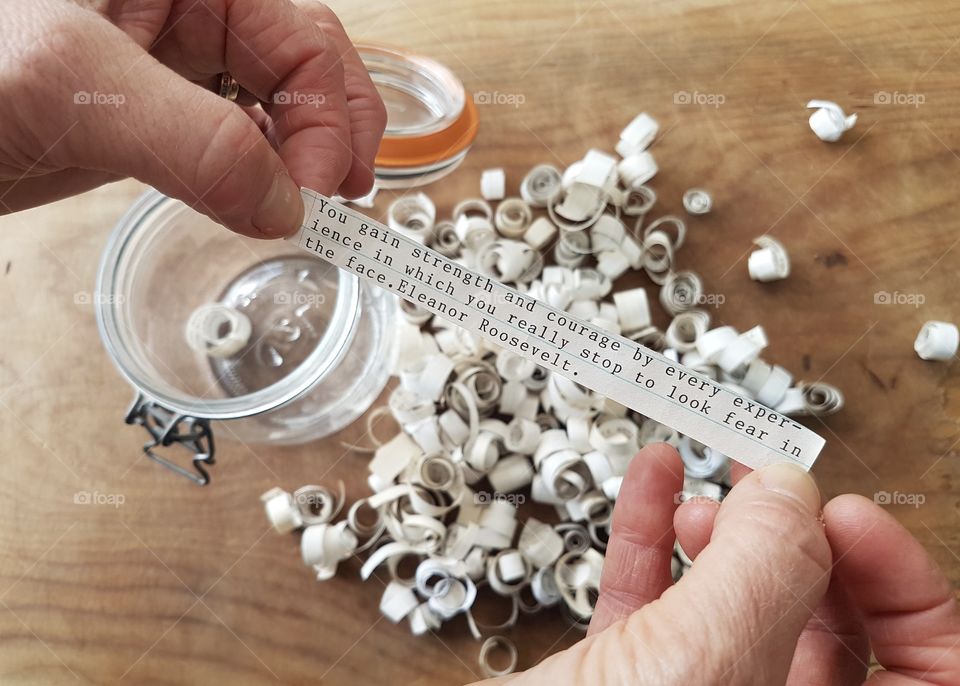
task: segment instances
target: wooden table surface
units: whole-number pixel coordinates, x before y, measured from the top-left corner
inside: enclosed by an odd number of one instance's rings
[[[807,423],[828,440],[815,472],[825,494],[899,492],[923,503],[890,508],[930,550],[956,584],[960,579],[960,468],[960,364],[922,362],[912,351],[913,338],[926,319],[960,320],[958,227],[960,8],[937,0],[881,0],[839,3],[810,0],[554,1],[344,0],[332,2],[353,38],[398,44],[439,59],[455,70],[470,91],[513,103],[481,105],[481,133],[466,163],[453,176],[427,189],[446,213],[456,199],[477,194],[480,169],[505,165],[511,190],[534,163],[570,164],[592,146],[610,150],[620,129],[639,111],[650,111],[663,125],[656,147],[660,212],[677,211],[682,190],[701,185],[715,193],[716,211],[692,222],[678,262],[701,273],[709,292],[725,297],[714,319],[743,329],[761,322],[771,337],[766,356],[809,380],[822,379],[843,389],[848,402],[841,414]],[[361,583],[354,560],[334,580],[319,585],[299,560],[297,539],[270,533],[257,496],[270,487],[344,479],[350,499],[364,496],[365,457],[343,454],[339,441],[361,436],[357,426],[319,443],[290,448],[249,447],[223,440],[212,486],[201,490],[140,457],[141,434],[120,421],[131,394],[101,348],[89,295],[107,233],[143,187],[127,181],[70,200],[0,220],[0,434],[3,438],[0,540],[0,683],[207,683],[442,684],[475,679],[478,647],[459,618],[434,637],[415,638],[377,614],[381,582]],[[524,667],[578,638],[555,614],[523,619],[513,632]],[[788,246],[794,266],[789,280],[765,285],[748,280],[745,258],[752,239],[768,230]],[[838,145],[822,144],[807,129],[805,103],[812,98],[834,99],[861,116],[857,127]],[[123,496],[120,506],[75,504],[81,492]],[[875,304],[881,291],[916,304]]]

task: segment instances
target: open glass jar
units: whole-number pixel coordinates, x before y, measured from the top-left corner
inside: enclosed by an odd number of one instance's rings
[[[127,417],[127,423],[144,425],[151,437],[144,447],[147,455],[199,483],[206,483],[214,455],[211,422],[224,422],[222,434],[244,442],[289,444],[309,441],[334,433],[362,415],[386,385],[393,356],[392,324],[397,309],[394,297],[314,257],[307,256],[285,241],[262,241],[238,236],[180,202],[152,190],[141,197],[116,226],[103,253],[97,281],[97,319],[102,340],[112,360],[136,392],[136,400]],[[208,348],[196,344],[197,314],[211,309],[229,315],[214,321],[210,337],[230,339],[230,347]],[[160,454],[185,447],[192,455],[194,470],[180,465],[184,460]]]

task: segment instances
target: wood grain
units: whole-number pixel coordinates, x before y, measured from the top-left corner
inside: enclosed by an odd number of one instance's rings
[[[824,378],[847,393],[847,408],[833,418],[809,423],[829,441],[815,472],[826,494],[893,492],[924,494],[923,506],[891,508],[959,583],[960,365],[924,363],[913,355],[912,340],[925,319],[960,320],[956,283],[960,257],[955,180],[960,169],[956,73],[960,65],[960,8],[934,0],[813,1],[717,0],[555,2],[392,0],[360,2],[332,1],[354,39],[399,44],[446,62],[471,90],[523,96],[520,106],[482,106],[479,141],[460,171],[428,189],[445,213],[457,198],[476,194],[481,168],[505,165],[510,189],[534,163],[569,164],[591,147],[610,149],[620,128],[638,111],[649,110],[665,130],[657,145],[659,210],[676,212],[683,189],[702,185],[715,193],[716,212],[693,222],[679,262],[702,273],[709,292],[725,296],[715,320],[744,328],[762,322],[772,338],[768,356],[809,380]],[[100,347],[92,306],[81,302],[93,289],[98,257],[110,229],[143,188],[125,181],[70,200],[0,220],[0,435],[4,436],[0,547],[0,679],[4,684],[131,683],[447,684],[475,678],[477,648],[460,619],[436,635],[417,639],[377,615],[380,581],[360,583],[354,560],[331,582],[317,585],[300,562],[296,539],[268,533],[257,496],[270,486],[345,479],[351,499],[364,494],[364,458],[342,452],[340,440],[359,438],[359,426],[319,443],[293,448],[247,447],[222,438],[212,487],[203,490],[181,482],[138,455],[141,434],[120,424],[130,393]],[[789,247],[795,268],[790,280],[764,286],[748,280],[745,261],[751,239],[769,229]],[[840,145],[821,145],[807,129],[804,103],[813,97],[833,99],[861,114],[860,123]],[[554,615],[523,619],[515,631],[523,667],[578,638]],[[874,304],[877,291],[923,294],[922,307]],[[124,495],[120,507],[74,505],[78,491]],[[923,95],[920,107],[875,104],[879,92]],[[724,100],[717,107],[674,104],[678,91]]]

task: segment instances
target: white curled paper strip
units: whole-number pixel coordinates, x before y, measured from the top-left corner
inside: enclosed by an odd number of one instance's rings
[[[653,141],[659,130],[659,126],[655,119],[648,114],[644,112],[639,114],[621,131],[619,141],[616,147],[617,152],[623,157],[645,150]]]
[[[682,200],[685,210],[692,215],[700,215],[708,213],[712,208],[712,198],[708,191],[698,188],[692,188],[685,192]]]
[[[935,321],[928,321],[922,327],[915,341],[914,348],[920,358],[926,360],[950,360],[956,355],[960,338],[960,333],[957,326],[949,322]]]
[[[609,333],[477,273],[320,194],[304,189],[302,193],[306,210],[304,226],[289,239],[308,252],[403,297],[498,346],[532,360],[545,369],[606,396],[722,452],[736,457],[752,469],[787,460],[809,469],[822,448],[824,440],[801,425],[634,341]],[[676,247],[682,243],[682,222],[677,222]]]
[[[314,485],[305,485],[296,490],[292,496],[292,500],[299,510],[301,515],[301,520],[305,526],[329,523],[340,511],[345,500],[345,484],[340,480],[337,493],[324,486]]]
[[[261,497],[268,520],[276,532],[281,534],[288,533],[304,525],[300,511],[296,506],[291,494],[278,487],[275,487],[264,493]]]
[[[489,636],[481,646],[479,657],[478,659],[481,669],[485,676],[490,678],[504,676],[510,674],[515,671],[518,660],[518,652],[516,646],[508,639],[502,636]],[[492,667],[490,663],[489,653],[498,648],[507,652],[507,666],[499,669]]]
[[[758,281],[767,282],[788,278],[790,271],[790,263],[788,253],[782,244],[774,238],[765,235],[755,239],[754,243],[758,246],[758,250],[752,252],[748,259],[748,271],[751,278]]]
[[[301,539],[301,553],[304,564],[314,567],[319,581],[328,580],[335,575],[337,566],[341,561],[350,557],[356,549],[358,542],[356,535],[349,529],[347,521],[342,521],[335,525],[325,524],[315,524],[304,529]]]
[[[537,569],[548,567],[564,552],[564,545],[563,538],[548,524],[529,516],[526,521],[519,537],[518,547],[521,554]]]
[[[666,342],[668,346],[682,353],[689,352],[695,350],[698,339],[706,332],[710,319],[709,314],[701,310],[689,310],[675,315],[665,334]],[[685,362],[689,366],[695,366],[690,364]]]
[[[412,589],[405,584],[395,581],[390,581],[384,590],[380,604],[380,612],[394,624],[406,617],[418,607],[419,601]]]
[[[500,200],[504,198],[506,181],[504,169],[502,167],[483,170],[481,177],[481,194],[485,200]]]
[[[210,303],[201,306],[192,313],[186,326],[186,337],[189,347],[199,353],[218,358],[226,358],[234,355],[247,345],[251,336],[252,325],[248,317],[242,311],[217,303]]]
[[[436,631],[442,626],[442,620],[438,615],[430,609],[427,603],[422,603],[407,616],[412,634],[417,636],[422,635],[430,631]]]
[[[659,299],[665,310],[673,316],[692,308],[701,303],[703,298],[703,286],[702,281],[698,275],[691,271],[679,271],[668,275],[659,293]]]
[[[508,238],[519,238],[524,235],[532,220],[532,212],[529,206],[520,198],[509,198],[499,203],[494,218],[495,225],[500,234]]]
[[[533,168],[523,179],[520,188],[521,196],[531,207],[545,207],[561,191],[561,174],[553,165],[542,164]]]
[[[821,100],[812,100],[807,103],[807,108],[817,110],[809,117],[809,125],[816,135],[825,142],[837,142],[847,130],[851,129],[856,123],[858,118],[857,114],[846,115],[842,108],[834,102]]]

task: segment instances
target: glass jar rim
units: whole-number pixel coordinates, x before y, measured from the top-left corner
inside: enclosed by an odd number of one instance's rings
[[[479,118],[476,106],[459,79],[449,68],[431,58],[384,45],[359,43],[357,50],[377,88],[402,92],[431,114],[427,121],[398,123],[393,121],[389,103],[387,127],[376,157],[377,176],[402,177],[417,181],[415,186],[426,182],[420,177],[454,169],[475,140],[479,127]]]
[[[385,138],[423,137],[447,129],[461,117],[467,98],[462,82],[449,68],[434,59],[387,45],[374,43],[357,43],[356,48],[374,83],[382,83],[405,93],[423,106],[432,116],[430,120],[416,124],[409,123],[402,125],[388,121],[384,134]]]
[[[134,349],[135,338],[130,334],[128,300],[119,289],[135,268],[139,250],[151,229],[150,222],[167,206],[190,210],[188,206],[151,188],[135,202],[119,221],[110,236],[102,255],[97,277],[95,302],[99,333],[107,351],[118,370],[135,390],[178,414],[215,420],[236,419],[267,412],[294,400],[318,382],[339,360],[349,344],[351,330],[360,314],[360,286],[357,276],[338,269],[337,295],[331,322],[313,351],[289,374],[273,384],[248,394],[224,398],[201,398],[181,392],[173,392],[151,379],[154,375],[139,361]]]

